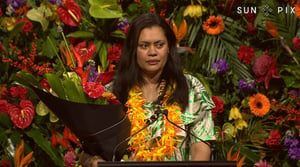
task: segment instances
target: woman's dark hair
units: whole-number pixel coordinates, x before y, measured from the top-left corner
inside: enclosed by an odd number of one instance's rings
[[[169,51],[169,56],[168,58],[160,79],[165,79],[167,84],[173,82],[177,84],[176,88],[171,96],[168,101],[168,103],[178,102],[184,111],[188,103],[188,88],[186,79],[183,73],[183,70],[179,55],[177,52],[176,42],[176,37],[174,33],[167,22],[163,18],[158,15],[151,13],[147,13],[141,15],[134,20],[131,24],[129,28],[127,33],[127,37],[122,53],[120,57],[120,61],[117,68],[116,78],[113,85],[113,91],[122,104],[126,103],[130,89],[137,84],[142,85],[144,81],[142,75],[141,70],[137,63],[137,55],[136,55],[138,43],[139,36],[141,31],[145,28],[149,28],[155,26],[160,26],[163,30],[166,37],[168,41]]]

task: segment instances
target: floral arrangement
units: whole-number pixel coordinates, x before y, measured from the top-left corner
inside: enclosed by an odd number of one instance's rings
[[[58,0],[41,1],[21,0],[8,0],[0,5],[0,51],[1,55],[0,98],[0,165],[15,166],[24,166],[28,164],[35,166],[79,166],[78,158],[81,147],[76,137],[35,95],[31,90],[17,83],[28,81],[59,97],[78,102],[103,104],[111,102],[115,104],[114,98],[103,86],[112,79],[128,26],[134,17],[142,13],[149,12],[157,13],[168,20],[176,35],[185,70],[198,77],[208,91],[217,106],[212,110],[217,140],[213,147],[213,158],[217,160],[235,160],[238,166],[299,166],[299,135],[300,121],[299,117],[300,79],[299,71],[300,51],[299,21],[300,17],[300,3],[293,0],[278,1],[274,0],[185,0],[179,1],[157,0],[139,0],[129,1],[117,0],[98,1],[94,0],[82,1],[72,0],[68,1]],[[278,13],[280,7],[288,10]],[[256,7],[256,11],[251,11],[249,7]]]

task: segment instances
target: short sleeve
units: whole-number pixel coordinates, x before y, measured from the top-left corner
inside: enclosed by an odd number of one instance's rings
[[[200,142],[199,138],[206,141],[209,140],[215,140],[214,122],[212,118],[212,114],[211,109],[215,107],[215,106],[211,98],[205,89],[205,88],[201,82],[195,77],[191,75],[187,74],[185,74],[189,87],[189,102],[188,106],[185,111],[182,115],[183,122],[195,136],[199,137],[197,138],[191,136],[191,143]]]

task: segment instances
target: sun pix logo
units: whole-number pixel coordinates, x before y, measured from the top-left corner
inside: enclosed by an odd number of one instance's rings
[[[264,5],[258,7],[256,6],[238,6],[236,9],[237,14],[256,14],[260,11],[263,12],[264,15],[267,16],[271,14],[277,13],[278,14],[282,13],[289,14],[295,14],[295,7],[293,6],[280,6],[272,7],[268,4],[264,4]]]

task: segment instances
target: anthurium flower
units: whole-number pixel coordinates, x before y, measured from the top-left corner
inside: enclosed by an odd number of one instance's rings
[[[246,121],[242,119],[236,119],[235,121],[235,125],[237,129],[241,130],[248,127],[248,125]]]
[[[207,10],[204,6],[200,5],[188,5],[190,6],[186,6],[188,7],[184,10],[183,15],[186,16],[188,15],[193,18],[200,17],[202,16],[203,12],[206,12]]]
[[[240,109],[236,107],[232,107],[229,114],[229,120],[236,119],[234,120],[239,119],[243,119],[241,114],[239,110]]]
[[[13,123],[16,127],[24,129],[24,128],[28,127],[31,123],[35,115],[34,107],[31,101],[27,100],[21,100],[20,105],[16,104],[10,104],[9,107],[9,114],[11,119]]]
[[[91,59],[91,58],[95,52],[96,52],[97,48],[95,44],[91,42],[90,41],[87,48],[87,42],[86,40],[84,41],[79,43],[74,47],[74,51],[76,52],[75,56],[78,61],[80,61],[80,63],[84,64],[84,62],[85,62]],[[78,66],[80,67],[79,64]]]
[[[235,137],[237,132],[236,129],[231,123],[227,122],[223,124],[222,129],[218,126],[215,127],[215,131],[217,140],[220,141],[227,141],[232,140],[232,137]]]
[[[24,167],[28,166],[31,162],[33,158],[32,159],[33,151],[28,154],[24,157],[24,142],[22,139],[21,142],[16,148],[15,154],[14,161],[16,167]]]
[[[65,5],[60,6],[57,8],[57,12],[63,22],[68,25],[73,26],[78,26],[80,24],[81,18],[81,10],[78,4],[73,0],[67,0],[66,2],[65,0]]]
[[[98,82],[85,82],[87,83],[83,83],[83,88],[84,92],[88,94],[89,97],[97,99],[95,98],[97,98],[101,97],[104,91],[104,88],[102,84]]]

